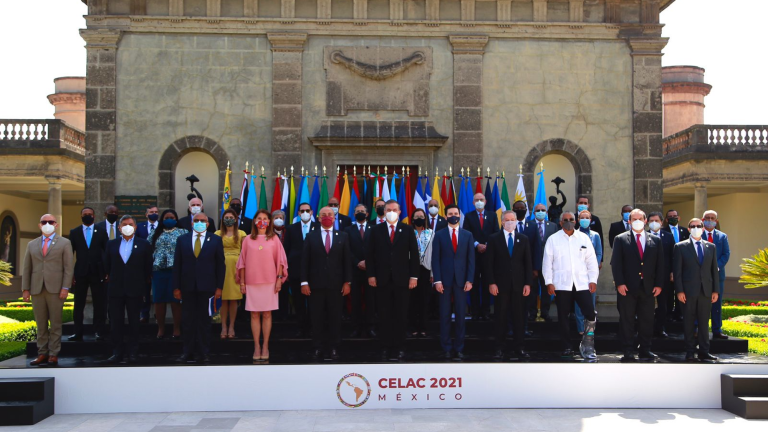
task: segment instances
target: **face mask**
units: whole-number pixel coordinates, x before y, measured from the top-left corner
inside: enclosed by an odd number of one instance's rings
[[[81,217],[83,224],[88,226],[94,223],[94,216],[90,215],[85,215]]]
[[[165,228],[172,228],[176,227],[177,221],[174,219],[166,219],[162,221]]]
[[[284,226],[284,220],[280,218],[276,218],[275,217],[274,222],[275,227],[279,228]]]
[[[126,225],[121,228],[121,230],[122,234],[127,237],[129,237],[133,235],[135,231],[132,225]]]
[[[517,225],[517,221],[505,221],[504,224],[504,228],[507,232],[511,232],[510,233],[515,231]]]
[[[515,213],[519,222],[525,219],[527,211],[525,210],[516,210]]]
[[[562,229],[566,231],[570,231],[574,229],[574,222],[568,221],[563,221],[561,225]]]
[[[577,207],[578,212],[581,212],[587,210],[589,206],[584,204],[579,204]]]
[[[232,204],[231,203],[230,208],[234,211],[239,215],[242,209],[242,206],[239,204]]]
[[[679,219],[677,218],[670,218],[668,219],[669,225],[673,226],[677,226]]]
[[[629,219],[630,213],[628,212],[624,212],[626,213],[622,213],[622,217],[625,222],[629,221]]]
[[[42,233],[47,236],[51,235],[55,230],[55,228],[54,226],[49,224],[46,224],[41,227],[41,229]]]
[[[644,229],[645,225],[645,223],[641,220],[634,220],[631,224],[632,229],[635,231],[640,231]]]
[[[708,229],[709,230],[715,229],[717,224],[717,222],[716,221],[706,220],[703,222],[704,227]]]
[[[334,215],[338,215],[339,209],[339,207],[331,207],[334,213]]]
[[[148,214],[148,219],[152,222],[156,222],[158,220],[159,216],[158,214],[150,214],[149,216]]]
[[[423,218],[415,218],[413,221],[413,225],[417,227],[423,227],[425,224],[425,219]]]
[[[311,219],[311,214],[309,213],[301,213],[300,216],[301,221],[302,221],[305,223],[310,221]]]
[[[438,214],[439,210],[440,209],[436,206],[430,206],[428,210],[430,215],[435,216]]]
[[[227,227],[231,227],[235,225],[236,219],[226,218],[224,219],[223,220],[223,224]]]
[[[579,221],[580,227],[585,229],[589,228],[591,221],[590,219],[580,219]]]
[[[107,214],[106,218],[109,223],[111,224],[115,223],[118,219],[118,215],[114,214]]]
[[[330,228],[333,226],[335,218],[328,216],[324,216],[320,218],[321,220],[321,224],[325,229]]]
[[[447,218],[448,223],[451,225],[457,225],[459,222],[460,221],[460,217],[458,216],[451,216]]]
[[[365,213],[360,212],[355,214],[355,218],[357,222],[362,222],[366,220],[367,218],[367,217],[366,213]]]
[[[266,229],[269,225],[269,221],[263,220],[259,220],[261,221],[257,221],[256,226],[259,229]]]
[[[378,216],[384,216],[385,210],[384,206],[379,206],[377,207],[376,208],[376,212]]]
[[[485,202],[481,201],[476,201],[474,204],[476,209],[479,211],[483,210],[485,206]]]
[[[690,231],[690,235],[695,238],[700,239],[703,233],[703,229],[701,228],[691,228]]]
[[[194,231],[198,233],[202,233],[206,231],[207,229],[206,223],[204,222],[195,222],[193,225],[193,227]]]
[[[199,214],[202,210],[201,206],[191,206],[190,209],[190,211],[193,216]]]
[[[387,221],[391,223],[395,223],[399,218],[398,212],[390,211],[386,213],[386,217]]]
[[[536,211],[535,214],[535,218],[540,221],[544,221],[546,217],[547,214],[546,211]]]
[[[649,222],[649,227],[652,231],[657,232],[661,228],[661,224],[658,222],[653,221],[655,222]]]

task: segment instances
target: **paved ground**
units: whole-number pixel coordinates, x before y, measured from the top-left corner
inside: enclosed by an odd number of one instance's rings
[[[49,418],[34,426],[16,427],[0,427],[1,432],[22,431],[120,432],[265,431],[303,432],[308,431],[415,431],[419,432],[448,431],[476,432],[517,431],[561,431],[565,432],[588,431],[622,432],[635,430],[650,431],[691,431],[702,432],[711,430],[748,432],[768,430],[768,421],[748,421],[722,410],[586,410],[386,410],[273,411],[192,413],[188,412],[162,413],[58,415]]]

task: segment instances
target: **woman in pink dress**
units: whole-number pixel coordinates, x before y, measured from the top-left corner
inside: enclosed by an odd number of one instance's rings
[[[240,278],[240,292],[247,295],[245,309],[251,313],[251,326],[255,347],[253,357],[254,361],[269,360],[269,340],[272,324],[272,311],[278,309],[278,294],[281,289],[282,283],[287,278],[287,259],[280,239],[275,235],[271,222],[271,214],[266,210],[260,209],[253,219],[253,225],[251,235],[245,238],[242,243],[242,250],[237,265]],[[263,345],[258,344],[263,329]]]

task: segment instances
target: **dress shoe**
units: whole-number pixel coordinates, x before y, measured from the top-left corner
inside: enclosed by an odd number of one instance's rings
[[[141,323],[139,324],[147,324],[148,322],[148,318],[146,317],[142,317],[139,322]]]
[[[339,355],[337,350],[335,349],[331,349],[330,354],[330,359],[333,361],[338,361],[339,359]]]
[[[530,359],[531,356],[525,351],[522,349],[520,349],[515,351],[515,357],[516,357],[521,360],[526,360]]]
[[[501,349],[497,349],[494,354],[494,359],[498,360],[502,360],[504,357],[503,351]]]
[[[404,350],[403,352],[402,350],[398,352],[396,360],[400,361],[404,361],[406,356]]]
[[[97,341],[101,341],[105,339],[104,338],[101,333],[97,332],[96,334],[95,332],[95,338]]]
[[[48,361],[48,365],[51,366],[58,366],[58,357],[56,356],[49,356]]]
[[[562,350],[561,357],[565,358],[569,358],[573,357],[574,353],[574,352],[572,349],[568,348],[563,351]]]
[[[81,341],[83,340],[83,336],[79,334],[75,334],[70,336],[66,339],[69,341]]]
[[[630,351],[626,351],[625,350],[624,355],[621,359],[621,362],[626,362],[624,363],[632,362],[636,362],[636,358],[632,352]]]
[[[135,364],[138,363],[138,356],[136,355],[129,355],[127,359],[127,363],[131,364]]]
[[[373,338],[377,338],[377,333],[372,327],[368,332],[369,337]]]
[[[177,361],[175,362],[182,363],[187,363],[191,361],[192,361],[192,355],[190,354],[183,354],[175,360]]]
[[[652,361],[656,361],[658,360],[658,356],[650,351],[641,351],[637,357],[641,360]]]
[[[729,337],[728,336],[722,333],[713,333],[712,339],[724,339],[722,340],[729,339]]]
[[[389,359],[388,350],[385,349],[380,351],[380,357],[381,361],[388,361]]]
[[[207,354],[206,354],[202,356],[201,361],[201,362],[205,364],[209,364],[211,361],[210,356]]]
[[[654,337],[659,338],[667,338],[670,336],[664,331],[659,331],[661,332],[656,332],[654,333]]]
[[[360,337],[362,332],[359,329],[355,329],[350,333],[349,338],[356,338]]]
[[[320,360],[322,357],[322,351],[319,349],[315,349],[312,353],[312,361],[316,362]]]
[[[103,362],[104,364],[113,365],[121,363],[123,360],[123,356],[121,355],[114,354],[111,356]]]
[[[533,332],[531,331],[525,331],[524,333],[525,337],[529,337],[527,338],[533,337]]]
[[[36,359],[30,362],[31,367],[32,366],[37,366],[41,364],[45,364],[49,362],[49,357],[46,355],[39,355]]]
[[[699,353],[698,358],[701,361],[718,361],[718,359],[717,357],[712,355],[709,353]]]
[[[463,352],[457,351],[455,355],[454,359],[458,361],[463,361],[465,358],[465,354],[464,356]]]
[[[443,359],[447,361],[453,360],[452,359],[453,357],[451,352],[450,350],[448,351],[444,351],[443,355]]]
[[[686,362],[692,363],[697,361],[696,357],[695,357],[694,353],[687,353],[685,359]]]

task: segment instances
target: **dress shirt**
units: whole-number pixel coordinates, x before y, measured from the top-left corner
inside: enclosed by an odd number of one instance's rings
[[[459,241],[460,235],[460,231],[458,225],[455,227],[448,225],[449,235],[449,240],[450,238],[452,242],[453,233],[455,232],[457,241],[457,246]],[[435,285],[439,283],[443,283],[440,281],[435,281],[434,280],[433,285]],[[478,242],[474,243],[477,244],[477,243]]]
[[[122,258],[124,263],[127,263],[131,255],[132,250],[134,242],[134,238],[133,235],[130,239],[126,240],[122,235],[122,240],[119,248],[119,252]]]
[[[376,221],[377,224],[384,223],[386,222],[386,219],[384,218],[377,218]]]
[[[715,228],[711,231],[709,231],[705,228],[703,231],[702,239],[709,242],[710,234],[712,238],[712,242],[710,243],[714,243],[715,232]]]
[[[669,225],[670,232],[671,232],[675,241],[675,243],[678,243],[680,240],[680,233],[679,228],[676,224],[675,226]]]
[[[322,244],[325,245],[326,237],[330,237],[330,247],[332,247],[333,241],[332,229],[328,229],[322,228],[321,231],[321,236]],[[309,285],[308,284],[308,282],[304,281],[305,282],[301,282],[301,286]]]
[[[56,233],[54,231],[49,237],[45,237],[43,234],[41,245],[41,249],[42,251],[45,246],[46,241],[44,240],[49,239],[48,246],[49,250],[51,246],[55,237]]]
[[[589,290],[589,283],[597,283],[599,272],[595,251],[590,238],[585,234],[576,229],[570,237],[563,229],[550,236],[546,243],[543,260],[542,272],[546,285],[554,284],[556,290],[571,291],[574,286],[578,290]]]
[[[192,247],[194,251],[194,249],[195,243],[197,239],[198,234],[200,235],[200,239],[201,251],[204,246],[205,238],[206,238],[207,230],[202,233],[197,233],[196,231],[192,231]]]
[[[157,229],[158,223],[159,222],[154,222],[148,221],[147,226],[147,234],[153,233],[153,231]]]
[[[647,238],[646,240],[646,233],[644,230],[639,233],[638,233],[633,230],[632,231],[632,236],[635,241],[637,241],[637,235],[640,234],[640,243],[643,250],[644,251],[645,251]]]
[[[305,238],[307,234],[308,235],[311,230],[311,220],[308,222],[301,222],[303,238]]]
[[[396,224],[390,224],[389,222],[385,222],[389,225],[387,228],[387,234],[389,237],[391,230],[390,226],[391,227],[394,227],[395,231],[395,235],[397,235],[397,222],[394,223]],[[417,280],[419,278],[412,277],[409,279],[413,280]]]
[[[364,232],[367,229],[366,224],[365,222],[361,223],[357,223],[358,232],[361,228]]]
[[[507,247],[509,247],[509,243],[511,240],[514,244],[515,238],[515,231],[511,232],[509,232],[505,230],[503,230],[505,236]],[[511,233],[511,238],[510,236]]]
[[[117,226],[116,225],[117,221],[114,223],[110,223],[106,220],[105,222],[106,233],[108,237],[110,232],[110,227],[113,227],[115,238],[117,238],[120,236],[120,232]]]

